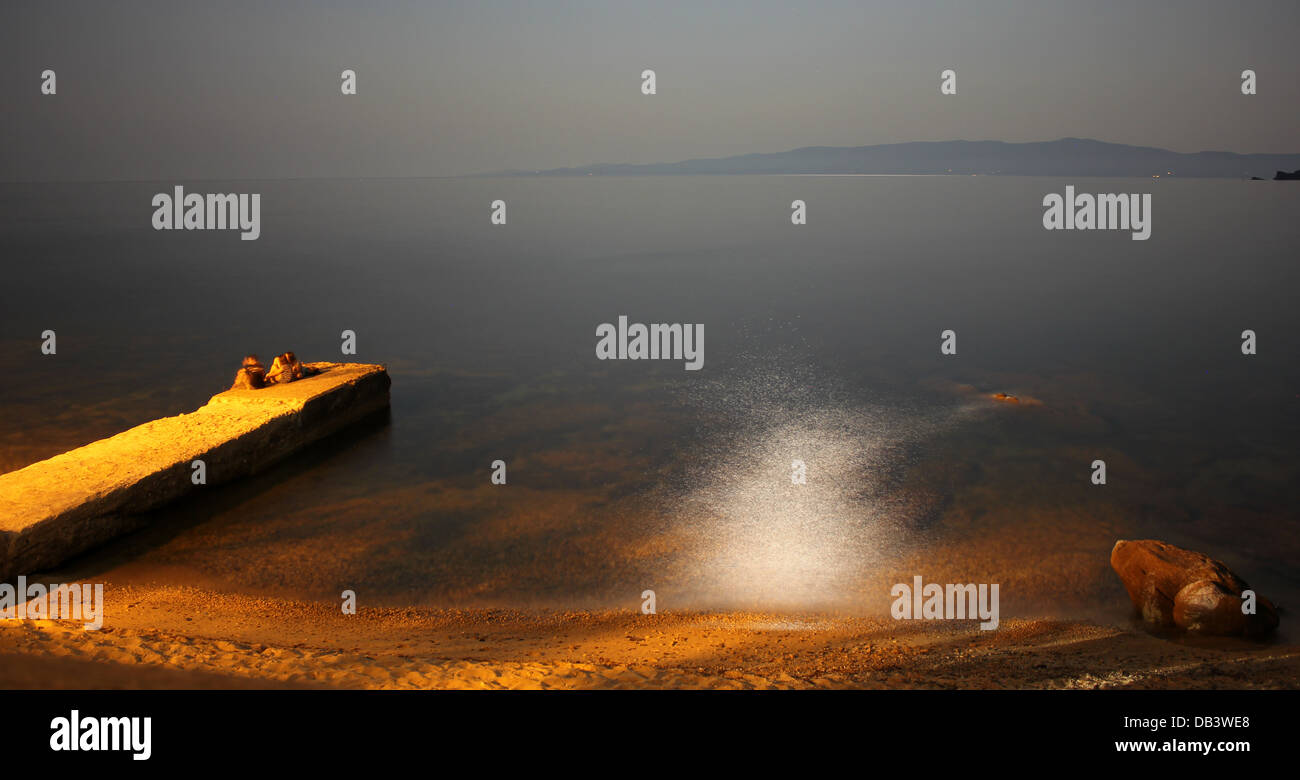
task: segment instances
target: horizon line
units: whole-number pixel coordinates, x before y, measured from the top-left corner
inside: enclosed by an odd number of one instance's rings
[[[1036,141],[1006,141],[998,139],[953,139],[938,141],[900,141],[849,146],[808,145],[767,152],[749,152],[707,157],[690,157],[676,160],[642,163],[604,162],[536,169],[513,168],[452,174],[340,175],[236,176],[190,176],[135,178],[75,179],[56,178],[34,179],[0,179],[0,184],[122,184],[193,181],[200,182],[412,180],[434,179],[527,177],[546,173],[559,177],[567,175],[555,172],[610,166],[647,167],[729,159],[750,156],[778,155],[813,149],[857,149],[914,144],[995,143],[1017,146],[1077,141],[1158,151],[1181,155],[1222,154],[1238,156],[1300,156],[1300,152],[1236,152],[1220,149],[1208,149],[1192,152],[1181,152],[1161,147],[1115,142],[1076,136],[1064,136],[1056,139]],[[1060,178],[1065,175],[1089,178],[1148,178],[1144,175],[1122,176],[1087,174],[943,173],[908,174],[834,173],[729,173],[690,173],[684,174],[662,173],[634,174],[638,176],[663,176],[680,175],[717,176],[964,176],[976,175],[1033,178]],[[1224,176],[1201,176],[1189,175],[1182,178],[1236,178]],[[592,173],[570,175],[586,177]]]
[[[993,143],[1011,145],[1023,145],[1057,143],[1065,141],[1085,141],[1113,146],[1121,146],[1139,149],[1147,149],[1181,155],[1222,154],[1241,156],[1300,156],[1300,152],[1236,152],[1223,149],[1205,149],[1189,152],[1182,152],[1158,146],[1150,146],[1075,136],[1063,136],[1055,139],[1028,141],[1007,141],[999,139],[987,139],[972,140],[963,138],[934,141],[908,140],[846,146],[838,145],[807,145],[766,152],[749,152],[701,157],[690,157],[674,160],[643,163],[613,162],[598,162],[541,169],[527,169],[515,168],[481,172],[463,176],[496,176],[535,175],[539,173],[607,166],[654,166],[727,159],[750,156],[777,155],[812,149],[855,149],[912,144]],[[714,173],[701,175],[754,175]],[[1190,177],[1195,178],[1226,178],[1222,177]],[[985,174],[990,175],[1020,175],[1016,174]],[[645,175],[669,175],[665,174],[640,174]],[[944,174],[925,174],[930,175],[948,175]]]

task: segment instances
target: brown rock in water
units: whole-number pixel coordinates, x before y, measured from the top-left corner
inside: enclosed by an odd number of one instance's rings
[[[1112,551],[1111,564],[1123,583],[1135,608],[1146,623],[1163,628],[1179,628],[1190,632],[1217,635],[1263,635],[1275,629],[1279,620],[1274,604],[1256,594],[1256,614],[1243,614],[1241,593],[1251,587],[1224,564],[1200,553],[1182,549],[1158,540],[1118,540]]]
[[[1198,580],[1184,586],[1175,597],[1173,617],[1175,625],[1192,632],[1215,635],[1237,635],[1249,633],[1246,620],[1248,616],[1242,613],[1240,595],[1232,593],[1221,584],[1208,580]]]

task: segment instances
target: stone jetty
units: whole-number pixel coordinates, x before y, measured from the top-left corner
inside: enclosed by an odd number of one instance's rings
[[[214,489],[214,485],[256,473],[310,444],[389,406],[390,379],[384,366],[352,363],[309,363],[321,373],[296,381],[256,390],[230,390],[212,397],[206,405],[191,413],[159,419],[0,476],[0,581],[48,568],[143,524],[142,514],[180,498]],[[205,484],[197,484],[195,462],[202,461]]]

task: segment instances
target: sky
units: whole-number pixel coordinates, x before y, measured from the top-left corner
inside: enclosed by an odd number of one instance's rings
[[[602,162],[650,163],[798,148],[935,140],[1039,141],[1074,136],[1182,151],[1300,153],[1300,2],[995,0],[870,2],[661,0],[588,2],[286,2],[98,1],[0,4],[0,181],[148,180],[328,177],[443,176],[512,169],[544,169]],[[340,71],[356,70],[358,95],[341,95]],[[1258,73],[1258,95],[1241,95],[1241,70]],[[957,95],[940,94],[940,71],[957,72]],[[57,95],[41,95],[41,71],[56,71]],[[656,70],[658,94],[641,94],[641,72]]]

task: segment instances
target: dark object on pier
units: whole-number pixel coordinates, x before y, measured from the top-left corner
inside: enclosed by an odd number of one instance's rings
[[[242,368],[238,371],[231,389],[260,389],[266,385],[266,370],[257,355],[248,355],[243,359]]]

